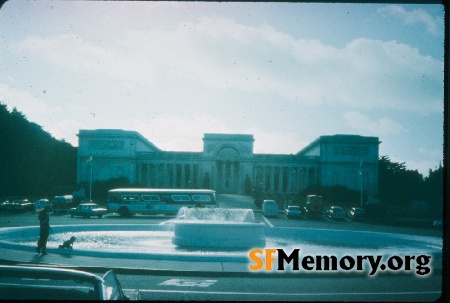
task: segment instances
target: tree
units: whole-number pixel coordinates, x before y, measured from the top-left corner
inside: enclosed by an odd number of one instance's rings
[[[416,170],[410,170],[406,169],[405,163],[396,163],[391,161],[388,156],[382,156],[379,160],[379,198],[384,204],[391,205],[405,206],[410,202],[414,200],[420,200],[425,198],[423,190],[423,176]]]
[[[36,124],[28,121],[24,115],[15,108],[10,113],[5,104],[0,103],[0,196],[23,196],[51,197],[54,193],[54,189],[63,188],[75,188],[77,149],[66,142],[58,141]]]
[[[430,169],[428,177],[425,178],[424,183],[424,190],[426,197],[426,199],[430,202],[430,206],[432,215],[437,216],[442,216],[443,212],[444,200],[444,191],[443,193],[444,185],[443,175],[444,169],[440,163],[439,166],[434,170]]]

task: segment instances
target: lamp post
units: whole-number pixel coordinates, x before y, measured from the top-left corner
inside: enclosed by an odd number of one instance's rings
[[[360,177],[360,205],[362,209],[363,199],[363,179],[362,164],[362,160],[361,158],[360,165],[360,171],[359,169]]]
[[[93,159],[92,155],[91,155],[88,161],[89,163],[90,161],[90,202],[92,202],[92,184],[93,168]]]

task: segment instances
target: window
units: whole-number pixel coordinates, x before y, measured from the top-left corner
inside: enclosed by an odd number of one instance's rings
[[[187,195],[173,195],[171,196],[173,201],[180,202],[187,202],[191,201],[190,197]]]
[[[138,195],[122,195],[121,197],[123,201],[138,201],[140,200]]]
[[[192,198],[193,201],[198,202],[211,202],[211,197],[207,195],[193,195]]]
[[[160,201],[160,197],[157,195],[142,195],[141,197],[143,201]]]

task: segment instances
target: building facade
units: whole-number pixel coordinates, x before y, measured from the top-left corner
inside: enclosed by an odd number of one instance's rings
[[[163,151],[137,132],[112,129],[101,129],[97,130],[80,130],[77,166],[77,183],[93,181],[103,181],[114,178],[124,177],[137,186],[156,188],[211,188],[220,193],[230,193],[243,194],[246,184],[265,192],[280,193],[297,193],[311,185],[333,186],[340,185],[356,190],[362,190],[369,194],[376,194],[378,190],[378,153],[380,141],[377,137],[367,137],[356,135],[343,135],[321,136],[296,154],[255,154],[253,151],[254,135],[244,134],[203,134],[203,152],[181,152]]]

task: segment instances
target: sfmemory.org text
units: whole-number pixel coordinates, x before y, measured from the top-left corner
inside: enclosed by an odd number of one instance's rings
[[[297,271],[303,270],[304,271],[361,271],[368,270],[370,275],[375,275],[379,270],[383,271],[387,270],[394,271],[410,271],[414,270],[417,275],[422,276],[429,274],[431,271],[430,265],[431,255],[409,255],[401,256],[395,255],[388,257],[384,257],[380,255],[362,255],[352,256],[348,255],[340,257],[318,255],[314,256],[308,255],[304,256],[300,256],[300,249],[293,249],[291,253],[287,254],[283,249],[265,248],[267,249],[254,249],[249,252],[248,256],[252,262],[249,266],[250,270],[255,271],[263,270],[268,271],[276,270],[281,271],[285,271],[285,264],[291,264],[292,270]],[[276,261],[277,266],[273,267]]]

